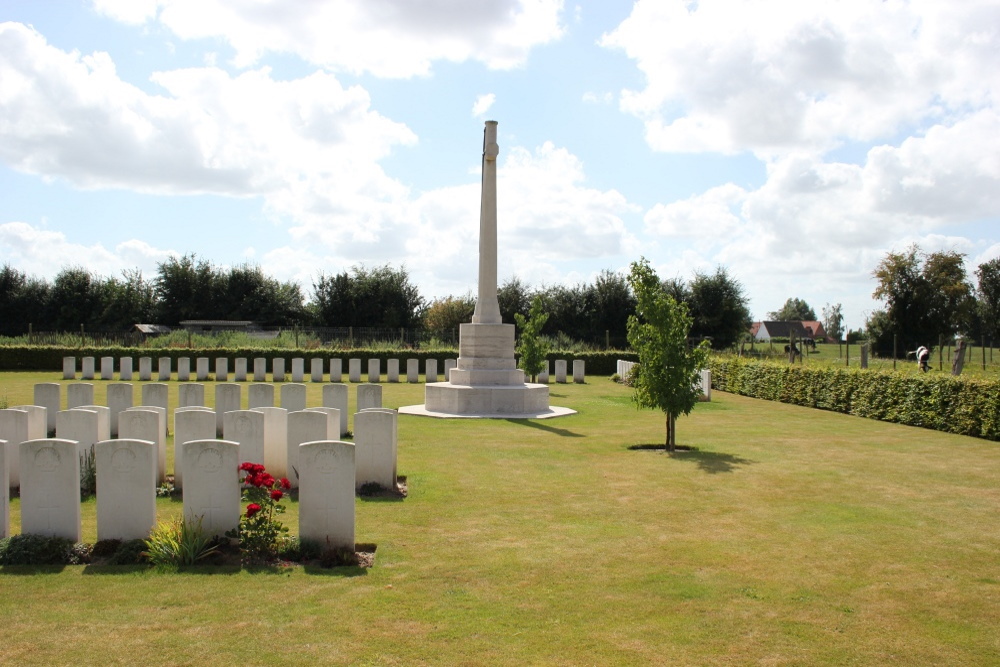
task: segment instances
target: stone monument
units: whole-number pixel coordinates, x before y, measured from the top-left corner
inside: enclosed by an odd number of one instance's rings
[[[497,194],[496,183],[498,147],[496,121],[486,121],[483,146],[479,252],[478,294],[472,322],[460,326],[459,356],[456,367],[450,370],[444,382],[428,383],[425,388],[425,404],[400,408],[399,413],[439,417],[491,418],[545,418],[574,414],[573,410],[549,406],[548,385],[524,383],[524,371],[515,368],[515,326],[502,322],[497,295]]]

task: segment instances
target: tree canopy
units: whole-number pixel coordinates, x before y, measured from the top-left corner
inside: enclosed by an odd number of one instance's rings
[[[748,299],[741,283],[730,275],[725,267],[719,265],[713,275],[697,272],[689,287],[690,300],[688,304],[693,321],[691,333],[695,336],[710,338],[712,347],[716,349],[723,349],[733,346],[748,331],[752,322],[748,304]]]
[[[797,298],[788,298],[782,308],[777,311],[768,313],[768,319],[772,321],[816,321],[817,319],[815,312],[804,300]]]

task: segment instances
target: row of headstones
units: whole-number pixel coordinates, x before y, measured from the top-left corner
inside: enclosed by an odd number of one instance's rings
[[[299,478],[299,537],[335,547],[355,547],[355,482],[359,448],[356,444],[333,440],[306,441],[297,446],[297,459],[301,462]],[[148,537],[156,521],[155,485],[156,467],[155,443],[146,439],[103,440],[94,444],[97,481],[97,539],[142,539]],[[82,530],[79,485],[80,471],[79,442],[63,439],[37,439],[19,443],[18,450],[23,470],[20,499],[21,533],[63,537],[80,542]],[[220,535],[238,526],[241,510],[241,482],[237,471],[243,445],[234,441],[207,439],[183,443],[184,476],[189,480],[183,492],[183,512],[186,519],[200,522],[207,535]],[[8,493],[0,495],[0,538],[10,534]],[[0,480],[6,488],[8,470],[7,447],[0,447]]]
[[[236,358],[233,378],[234,382],[245,382],[250,377],[253,381],[264,382],[267,377],[267,358],[253,359],[252,375],[248,375],[248,362],[246,358]],[[114,357],[100,357],[100,374],[95,376],[95,357],[83,357],[81,378],[85,380],[114,380]],[[171,357],[159,357],[156,376],[158,381],[169,381],[173,374]],[[294,357],[291,361],[291,382],[303,382],[305,378],[305,359]],[[224,383],[229,380],[228,358],[215,358],[214,379]],[[382,382],[381,359],[369,359],[367,370],[367,381],[375,383]],[[208,380],[210,375],[210,358],[200,357],[196,359],[195,377],[197,381]],[[386,381],[393,384],[401,381],[399,359],[388,359],[386,366]],[[324,382],[324,361],[316,358],[310,360],[310,382]],[[122,357],[119,361],[119,379],[123,381],[134,379],[132,357]],[[190,357],[180,357],[177,364],[177,380],[184,382],[191,380]],[[285,358],[276,358],[272,360],[271,375],[274,382],[285,382]],[[152,381],[152,357],[140,357],[138,379],[142,381]],[[419,359],[407,359],[405,382],[419,383]],[[362,359],[348,359],[349,382],[361,382]],[[77,379],[76,357],[63,357],[63,379]],[[343,378],[342,359],[330,359],[329,382],[341,382]],[[438,360],[426,359],[424,376],[427,383],[438,382]],[[556,360],[554,364],[556,383],[567,383],[567,360]],[[573,382],[584,383],[585,365],[584,360],[574,360],[572,367]],[[446,359],[443,364],[444,378],[448,379],[450,370],[457,366],[457,359]],[[538,382],[549,383],[549,362],[545,361],[545,369],[538,375]]]
[[[339,439],[348,432],[348,385],[328,384],[323,387],[323,406],[306,407],[304,385],[286,385],[282,387],[282,407],[273,407],[273,385],[250,385],[249,410],[241,410],[242,386],[233,384],[216,384],[216,411],[203,406],[203,400],[193,405],[183,405],[174,411],[175,469],[175,486],[182,486],[181,443],[192,440],[222,437],[245,445],[244,461],[263,463],[275,474],[292,477],[298,471],[294,468],[295,446],[307,440]],[[167,419],[167,385],[155,383],[143,386],[143,406],[133,406],[134,389],[130,383],[108,384],[108,406],[94,405],[92,385],[81,383],[67,384],[68,410],[60,410],[60,384],[40,383],[35,385],[35,401],[40,405],[18,406],[0,411],[0,438],[8,442],[11,486],[19,486],[19,468],[16,448],[21,442],[54,436],[83,443],[83,448],[112,437],[149,440],[157,444],[157,482],[165,481]],[[395,411],[382,409],[382,388],[377,385],[358,385],[355,421],[355,442],[362,446],[359,486],[370,481],[389,488],[394,488],[397,432]],[[77,404],[71,391],[73,387],[88,390]],[[48,427],[48,415],[55,417],[53,428]],[[178,389],[199,388],[203,385],[183,385]],[[374,417],[369,413],[385,413],[386,418]]]
[[[712,381],[711,371],[708,369],[699,370],[699,381],[697,387],[702,395],[700,400],[705,401],[711,401]],[[622,360],[617,360],[617,375],[621,378],[627,378],[638,363]]]
[[[46,430],[42,437],[54,434],[56,427],[56,415],[62,408],[61,383],[37,383],[34,387],[34,405],[46,408]],[[127,383],[112,383],[107,385],[107,406],[111,409],[110,420],[111,435],[117,435],[118,413],[134,406],[134,385]],[[215,406],[219,414],[217,430],[222,433],[222,413],[240,409],[242,402],[242,385],[230,383],[215,384]],[[306,409],[307,388],[304,384],[290,383],[280,386],[280,407],[293,412]],[[66,410],[95,404],[94,384],[77,382],[66,384]],[[275,385],[264,383],[248,384],[248,408],[275,407]],[[141,386],[141,405],[168,408],[169,385],[161,383],[150,383]],[[205,407],[205,385],[198,383],[178,385],[178,407]],[[323,386],[323,406],[342,408],[346,428],[348,384],[328,384]],[[370,407],[382,407],[382,387],[374,384],[362,384],[357,387],[358,410]],[[0,437],[4,433],[0,426]]]

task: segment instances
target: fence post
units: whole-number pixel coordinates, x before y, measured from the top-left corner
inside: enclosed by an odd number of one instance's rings
[[[894,333],[893,338],[893,370],[896,370],[897,346],[897,334]]]
[[[939,371],[943,371],[943,335],[939,333],[939,346],[938,344],[939,352]]]
[[[295,324],[293,328],[294,332],[295,344],[296,349],[299,349],[299,330],[297,324]]]
[[[188,348],[190,349],[193,347],[192,342],[192,333],[189,329],[188,334]]]
[[[33,324],[29,322],[29,336],[28,334],[29,340],[29,345],[33,344]]]
[[[986,341],[985,334],[983,334],[981,339],[982,359],[982,370],[985,371],[986,369],[986,349],[985,345]]]
[[[80,346],[82,349],[85,345],[85,340],[84,325],[85,324],[81,323],[80,328]]]
[[[348,327],[349,339],[349,344],[351,349],[353,349],[354,345],[353,331],[353,327],[351,326],[352,327]]]
[[[849,339],[846,339],[845,367],[849,367],[849,362],[850,346]]]
[[[605,334],[605,350],[611,349],[610,348],[610,334],[609,330],[606,329]]]

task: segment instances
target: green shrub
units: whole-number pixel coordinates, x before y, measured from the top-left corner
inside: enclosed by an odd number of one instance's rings
[[[144,543],[145,547],[143,555],[156,566],[174,566],[192,565],[216,552],[218,548],[213,537],[204,535],[201,516],[195,522],[180,518],[158,523]]]
[[[888,371],[847,368],[814,368],[741,358],[716,356],[710,359],[709,365],[713,375],[713,389],[747,396],[834,411],[858,416],[1000,441],[1000,381],[942,376],[910,375]]]
[[[84,564],[90,561],[90,546],[83,544],[76,544],[68,538],[27,534],[19,534],[0,540],[0,565],[53,565]]]

